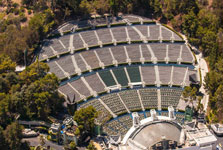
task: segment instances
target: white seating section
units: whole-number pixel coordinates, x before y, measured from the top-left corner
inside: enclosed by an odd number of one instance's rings
[[[142,82],[145,82],[145,86],[156,86],[157,76],[156,78],[155,66],[142,66],[141,69],[142,73],[141,74],[138,66],[121,67],[112,69],[108,69],[100,71],[96,73],[91,73],[87,75],[68,82],[64,85],[60,86],[59,89],[61,91],[66,95],[71,95],[71,100],[72,98],[71,91],[75,93],[76,97],[76,101],[78,101],[107,92],[109,87],[120,86],[119,89],[129,87],[131,83],[141,83],[137,86],[143,86]],[[161,85],[172,86],[188,86],[190,83],[189,79],[189,75],[196,73],[197,72],[186,67],[166,66],[158,66],[159,77]],[[70,68],[65,63],[60,65],[62,69],[63,67],[63,71],[60,70],[55,63],[50,63],[50,70],[57,68],[55,73],[58,77],[62,79],[62,78],[66,77],[64,73],[66,71],[70,74]],[[130,92],[131,97],[121,93],[120,96],[122,97],[123,101],[127,101],[131,99],[135,99],[139,95]],[[132,110],[140,108],[140,103],[137,102],[131,109]],[[141,98],[146,102],[148,97],[152,99],[151,95],[143,95],[145,97]],[[68,88],[72,90],[64,90],[64,88]],[[158,105],[154,103],[153,106],[155,107]],[[149,91],[150,94],[152,93]],[[149,89],[144,89],[147,90]]]
[[[135,25],[133,26],[123,26],[108,28],[101,28],[94,30],[90,30],[79,32],[77,32],[70,34],[62,36],[45,41],[45,42],[42,48],[39,59],[42,60],[49,58],[53,56],[59,56],[64,53],[68,53],[70,52],[72,53],[81,49],[87,49],[87,50],[92,47],[99,46],[101,46],[109,44],[113,45],[112,44],[116,45],[116,44],[125,42],[130,44],[132,42],[137,41],[141,41],[141,43],[147,41],[155,41],[153,40],[160,41],[165,40],[169,41],[170,45],[172,40],[183,40],[180,38],[175,38],[178,37],[175,33],[164,27],[159,25]],[[186,62],[191,60],[187,57],[190,57],[190,54],[185,54],[183,53],[183,55],[189,56],[184,58]],[[184,51],[185,47],[184,45],[183,51]],[[176,44],[178,43],[174,43],[172,44]]]
[[[100,81],[99,77],[95,74],[94,74],[84,77],[87,82],[91,88],[92,87],[97,93],[100,93],[105,92],[105,88],[104,84]]]
[[[166,57],[166,53],[164,48],[166,47],[165,44],[133,44],[131,45],[125,45],[115,46],[97,49],[95,50],[84,51],[80,53],[76,53],[73,55],[67,55],[47,62],[50,67],[50,71],[56,74],[59,78],[63,78],[67,76],[72,76],[78,74],[77,70],[80,70],[80,74],[86,72],[90,72],[96,69],[103,69],[104,67],[115,66],[123,64],[139,63],[142,64],[146,62],[153,62],[153,59],[150,51],[149,51],[147,46],[150,45],[154,55],[154,59],[157,59],[158,63],[165,62],[168,57],[169,62],[173,62],[177,63],[179,59],[179,53],[174,56],[173,57],[170,48],[173,44],[169,44],[168,56]],[[184,58],[188,61],[190,58],[190,64],[194,61],[189,49],[185,49],[188,52],[181,53],[181,62],[183,62]],[[179,50],[182,44],[175,44],[174,49],[175,47],[175,52]],[[60,66],[65,71],[60,71]],[[145,61],[140,60],[141,57]],[[58,64],[54,63],[57,62]],[[149,78],[152,80],[154,79]],[[180,72],[183,73],[185,72]]]
[[[79,29],[87,27],[91,27],[93,22],[95,26],[96,25],[100,25],[98,26],[112,24],[122,23],[126,23],[126,19],[128,23],[143,23],[152,22],[152,20],[148,18],[143,17],[134,15],[125,15],[121,17],[123,18],[118,17],[120,18],[115,17],[107,16],[108,19],[106,21],[106,17],[97,18],[93,20],[92,19],[79,21],[75,20],[67,22],[59,27],[58,29],[53,32],[54,33],[63,33],[71,31],[75,28],[75,29]]]
[[[189,85],[193,82],[190,77],[198,72],[192,69],[195,62],[195,59],[190,49],[181,38],[174,32],[158,23],[150,23],[150,19],[134,15],[125,15],[120,19],[109,17],[107,21],[103,18],[97,18],[96,20],[72,21],[59,27],[55,32],[61,35],[44,41],[39,57],[39,60],[47,63],[50,68],[50,72],[55,74],[61,80],[61,84],[58,91],[67,98],[78,103],[78,109],[93,106],[100,114],[97,119],[103,126],[104,133],[111,135],[125,135],[132,125],[132,112],[139,112],[140,120],[150,116],[149,109],[155,109],[159,111],[159,115],[168,116],[168,112],[162,111],[167,109],[170,106],[177,107],[184,87]],[[185,114],[176,113],[177,121],[181,123]],[[66,31],[73,31],[68,34],[64,35]],[[97,26],[94,28],[93,21]]]

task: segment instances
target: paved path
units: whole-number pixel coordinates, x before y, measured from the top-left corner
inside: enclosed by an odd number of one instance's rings
[[[59,145],[56,143],[46,140],[46,138],[44,135],[45,139],[45,142],[44,147],[45,147],[49,146],[55,150],[63,150],[63,146],[61,145]],[[30,146],[36,146],[40,145],[39,140],[39,135],[38,137],[28,138],[23,138],[24,141],[28,141],[30,144]]]
[[[201,103],[202,103],[204,107],[204,111],[206,112],[208,106],[209,96],[207,92],[205,91],[204,86],[204,79],[208,71],[208,66],[205,60],[202,55],[202,53],[198,53],[200,54],[195,54],[195,56],[197,60],[198,65],[195,66],[195,67],[197,70],[198,72],[200,67],[201,73],[201,79],[199,80],[202,80],[202,84],[199,90],[203,95],[203,97],[201,101]],[[188,41],[185,35],[182,35],[184,39],[186,42],[186,44],[191,45],[188,42]],[[197,48],[196,50],[198,51]]]
[[[223,137],[219,137],[219,136],[215,135],[215,133],[212,130],[210,130],[212,134],[217,138],[217,141],[216,144],[213,145],[213,150],[216,150],[216,148],[215,148],[217,145],[221,145],[221,149],[223,149],[222,145],[223,146]],[[215,148],[215,149],[214,148]]]
[[[48,140],[47,139],[45,134],[42,134],[45,140],[44,148],[45,147],[49,146],[54,150],[64,150],[63,145],[58,145],[57,143],[53,142],[52,142]],[[38,137],[29,138],[25,138],[21,139],[24,141],[28,141],[30,144],[30,146],[36,146],[40,145],[39,135]],[[83,147],[78,147],[78,150],[84,150],[87,148]]]
[[[208,72],[208,68],[207,64],[205,60],[202,56],[202,53],[201,53],[197,55],[195,55],[197,59],[198,63],[198,66],[196,67],[200,68],[201,72],[202,84],[199,91],[203,94],[203,99],[202,97],[201,103],[203,104],[204,108],[205,112],[206,111],[208,106],[209,96],[207,92],[205,91],[204,86],[204,82],[205,84],[204,79],[205,77]]]

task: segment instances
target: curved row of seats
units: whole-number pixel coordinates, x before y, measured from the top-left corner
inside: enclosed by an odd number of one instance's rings
[[[96,96],[114,89],[120,89],[128,87],[132,88],[135,86],[142,86],[140,87],[149,86],[154,86],[167,85],[171,86],[176,85],[186,86],[190,85],[190,75],[195,74],[197,72],[186,67],[166,66],[160,66],[154,65],[156,66],[136,66],[116,67],[112,69],[108,69],[96,72],[97,73],[92,73],[86,76],[83,76],[77,79],[72,81],[72,80],[63,85],[59,87],[59,91],[71,99],[73,99],[74,94],[77,102],[81,100],[87,99],[89,97]],[[58,73],[62,73],[59,70]]]
[[[179,101],[181,96],[182,88],[170,88],[166,87],[158,88],[152,87],[154,88],[148,88],[134,89],[121,91],[117,91],[109,94],[100,96],[90,100],[83,102],[79,104],[79,108],[85,108],[91,105],[94,106],[95,109],[102,114],[99,121],[101,122],[105,122],[111,118],[111,117],[115,118],[120,115],[122,114],[129,113],[137,111],[143,111],[151,109],[167,109],[167,106],[173,106],[175,109],[178,108]],[[168,95],[168,100],[166,100],[164,95]],[[145,114],[148,115],[147,118],[151,114]],[[161,94],[159,94],[159,91],[161,91]],[[158,102],[160,98],[161,102]]]
[[[148,62],[157,63],[187,63],[192,64],[194,61],[192,54],[185,44],[168,44],[156,43],[158,44],[152,43],[154,44],[137,44],[125,45],[115,46],[100,48],[94,50],[86,51],[80,53],[76,53],[72,55],[67,55],[62,57],[58,59],[50,60],[52,61],[47,62],[50,67],[50,72],[54,73],[61,79],[66,77],[70,77],[75,75],[79,75],[84,72],[90,72],[93,70],[101,68],[102,69],[106,67],[113,66],[117,66],[123,64],[139,63],[142,64]]]
[[[87,49],[87,50],[92,47],[98,46],[102,47],[103,45],[112,44],[116,45],[117,44],[125,42],[128,43],[139,41],[146,43],[146,42],[151,41],[168,41],[172,42],[177,41],[182,41],[182,40],[177,34],[165,27],[161,25],[133,25],[131,26],[123,26],[107,28],[102,28],[93,30],[89,30],[80,32],[76,32],[71,34],[62,36],[48,40],[45,41],[42,48],[39,58],[39,60],[45,60],[50,58],[51,57],[55,56],[59,57],[60,55],[68,52],[73,53],[81,49]]]
[[[112,17],[106,20],[107,27],[102,27],[83,31],[86,26],[91,27],[96,25],[89,20],[80,21],[66,24],[57,30],[62,36],[55,38],[45,40],[38,60],[46,62],[49,65],[51,73],[55,73],[58,78],[62,81],[58,91],[71,101],[78,102],[78,108],[85,108],[92,105],[100,114],[96,121],[103,124],[104,131],[109,135],[125,134],[132,125],[132,119],[131,112],[139,111],[140,120],[151,115],[147,110],[154,109],[160,110],[165,110],[172,105],[175,109],[179,107],[179,103],[184,85],[185,86],[191,85],[191,77],[197,74],[196,70],[191,69],[195,63],[195,59],[190,49],[185,43],[183,39],[174,32],[163,26],[157,23],[151,24],[142,24],[151,19],[134,16],[127,15],[122,18],[116,19]],[[104,24],[105,20],[96,19],[96,24]],[[178,121],[182,120],[183,114],[177,114]],[[63,31],[72,30],[72,32],[63,36]],[[161,112],[160,115],[167,115],[167,112]],[[117,22],[116,26],[110,25]],[[81,29],[82,31],[76,29]]]
[[[114,119],[110,121],[103,125],[103,132],[108,135],[117,135],[122,134],[120,135],[125,135],[132,126],[132,122],[133,122],[131,114],[128,114]],[[179,112],[175,113],[176,117],[176,119],[180,124],[184,118],[184,114],[182,113],[177,113]],[[143,111],[139,113],[140,120],[147,118],[145,117],[150,117],[149,112],[146,112],[144,113],[149,115],[147,116],[145,116]],[[160,112],[161,117],[162,116],[168,116],[168,111],[164,111]]]
[[[106,17],[98,18],[91,20],[93,19],[78,21],[76,20],[70,21],[62,25],[55,31],[54,30],[54,34],[57,33],[63,33],[71,31],[75,28],[75,29],[79,29],[89,27],[95,26],[108,25],[106,26],[113,25],[123,23],[125,24],[130,23],[141,23],[141,24],[149,22],[154,22],[151,19],[140,16],[132,15],[125,15],[121,17],[117,17],[107,16],[107,20]]]

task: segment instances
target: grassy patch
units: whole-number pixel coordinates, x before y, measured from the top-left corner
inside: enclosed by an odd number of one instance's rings
[[[6,15],[6,13],[5,12],[1,12],[0,15],[0,20],[4,18]]]

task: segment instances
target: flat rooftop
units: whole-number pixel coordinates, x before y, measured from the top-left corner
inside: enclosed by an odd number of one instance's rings
[[[208,130],[197,130],[195,131],[187,132],[187,133],[189,140],[194,140],[197,144],[198,145],[200,146],[208,144],[215,143],[217,140],[215,136]]]

